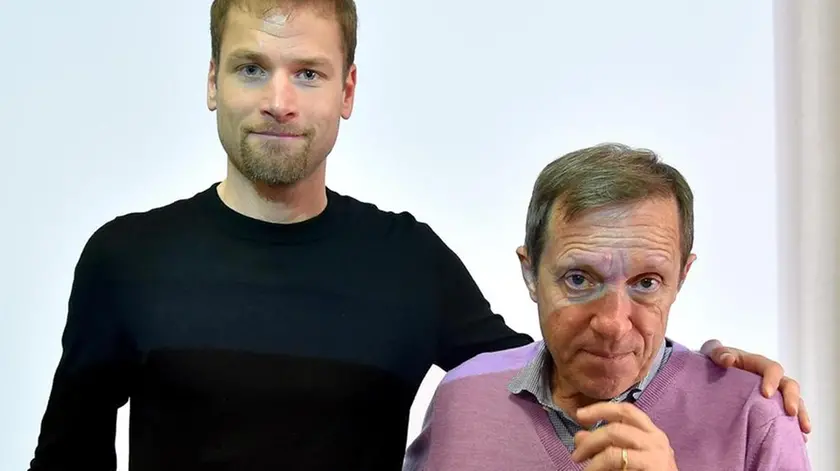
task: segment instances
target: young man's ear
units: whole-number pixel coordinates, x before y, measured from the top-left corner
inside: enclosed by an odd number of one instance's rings
[[[346,75],[343,91],[343,98],[341,112],[341,117],[346,120],[350,119],[354,105],[357,77],[357,65],[352,64]]]
[[[535,274],[535,268],[532,264],[525,247],[521,245],[516,251],[520,264],[522,276],[532,301],[537,302],[537,286]]]
[[[215,63],[215,60],[211,59],[207,79],[207,106],[210,111],[216,111],[217,107],[217,67]]]

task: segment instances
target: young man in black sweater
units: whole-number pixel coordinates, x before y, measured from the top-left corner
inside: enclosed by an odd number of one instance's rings
[[[352,0],[216,2],[211,7],[212,58],[208,80],[208,108],[217,113],[220,140],[229,157],[227,178],[192,197],[148,212],[120,216],[101,227],[87,242],[75,272],[62,350],[30,471],[115,470],[114,428],[117,409],[131,399],[129,463],[132,471],[203,470],[399,470],[403,459],[410,406],[422,380],[432,364],[448,370],[479,353],[524,345],[533,339],[510,330],[492,310],[460,260],[429,227],[406,213],[388,213],[325,187],[325,163],[337,137],[339,121],[351,116],[356,80],[354,60],[356,16]],[[793,380],[783,380],[779,364],[733,349],[718,349],[715,361],[760,373],[773,390],[782,384],[786,399],[799,406],[799,388]],[[727,360],[717,356],[725,350],[734,355]]]

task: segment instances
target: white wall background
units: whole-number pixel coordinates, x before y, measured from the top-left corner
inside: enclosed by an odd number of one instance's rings
[[[328,185],[391,210],[407,209],[430,224],[459,253],[498,312],[515,328],[538,336],[535,309],[522,286],[514,250],[523,238],[525,212],[533,180],[543,165],[563,152],[604,141],[619,141],[656,150],[685,174],[696,193],[697,262],[672,313],[669,335],[696,349],[710,337],[776,358],[778,350],[776,195],[774,158],[773,5],[765,0],[730,2],[522,0],[516,3],[482,0],[399,2],[388,0],[358,0],[360,17],[358,101],[354,117],[344,125],[328,167]],[[25,469],[33,451],[57,360],[73,268],[85,239],[101,224],[119,213],[151,208],[197,192],[223,176],[225,158],[217,140],[214,117],[205,109],[204,96],[209,50],[209,1],[67,2],[11,2],[0,16],[0,53],[5,65],[0,80],[4,181],[0,188],[0,262],[0,470]],[[441,371],[433,370],[417,397],[409,433],[413,438]],[[117,444],[125,465],[127,420],[123,410]]]

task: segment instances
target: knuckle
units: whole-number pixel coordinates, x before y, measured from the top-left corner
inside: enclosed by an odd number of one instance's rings
[[[617,424],[613,424],[613,427],[609,428],[608,432],[608,436],[610,440],[610,443],[615,444],[618,442],[623,441],[622,438],[626,436],[629,426],[619,423]]]
[[[603,436],[605,441],[612,445],[616,443],[621,434],[618,430],[621,424],[609,424],[603,428]]]

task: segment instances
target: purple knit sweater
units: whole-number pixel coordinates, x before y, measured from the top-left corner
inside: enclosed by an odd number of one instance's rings
[[[678,469],[685,471],[798,471],[811,469],[797,419],[786,415],[779,394],[768,400],[759,393],[760,377],[734,368],[724,369],[716,366],[706,357],[675,343],[672,355],[636,403],[668,437],[675,452]],[[582,470],[584,466],[573,462],[567,449],[557,437],[545,410],[535,402],[509,393],[506,387],[513,377],[536,353],[538,342],[524,347],[477,356],[447,374],[439,386],[430,405],[421,434],[410,446],[407,452],[404,471],[551,471]]]

